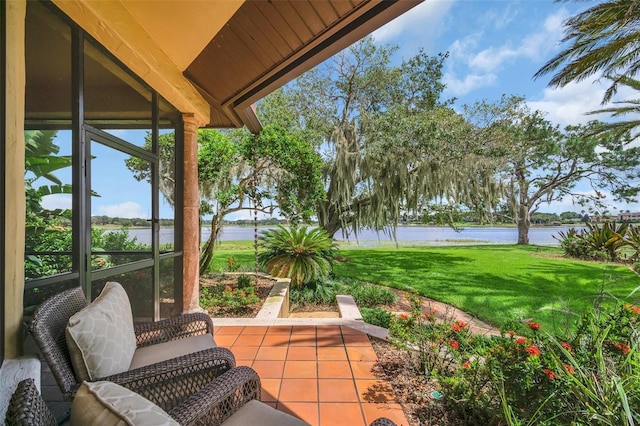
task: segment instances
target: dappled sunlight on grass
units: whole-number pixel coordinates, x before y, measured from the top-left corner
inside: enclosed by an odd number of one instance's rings
[[[602,264],[561,259],[546,255],[557,253],[557,249],[546,247],[494,246],[439,247],[387,249],[383,250],[367,249],[342,250],[342,255],[350,261],[336,265],[334,269],[337,276],[346,276],[401,289],[413,288],[421,295],[449,303],[495,325],[506,326],[510,320],[521,320],[533,318],[548,327],[560,326],[573,316],[565,311],[577,313],[591,305],[602,289],[624,299],[640,282],[640,278],[623,266]]]
[[[456,246],[391,248],[342,248],[339,255],[345,260],[334,264],[334,273],[341,277],[348,277],[405,290],[414,289],[421,295],[451,304],[493,325],[506,326],[513,320],[536,319],[549,331],[551,327],[564,328],[563,324],[576,318],[576,314],[593,305],[596,298],[603,291],[624,299],[640,284],[640,278],[625,266],[565,259],[557,248],[544,246],[490,245]],[[254,270],[253,242],[223,242],[214,256],[211,268],[213,272],[227,270],[227,261],[231,256],[246,270]],[[638,304],[640,290],[628,301]]]

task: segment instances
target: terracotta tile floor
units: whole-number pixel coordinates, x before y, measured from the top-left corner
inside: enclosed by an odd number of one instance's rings
[[[377,359],[367,335],[348,327],[335,325],[331,326],[221,326],[215,328],[215,339],[218,345],[229,347],[236,357],[238,365],[250,366],[258,372],[262,382],[262,401],[284,412],[290,413],[315,426],[368,425],[378,417],[387,417],[399,425],[408,425],[405,415],[394,397],[392,387],[372,371]]]

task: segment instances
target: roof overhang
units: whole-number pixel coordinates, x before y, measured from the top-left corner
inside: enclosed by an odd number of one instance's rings
[[[255,113],[255,102],[420,3],[423,0],[290,0],[268,1],[218,0],[205,1],[193,0],[174,1],[164,0],[139,1],[124,0],[53,0],[56,5],[180,111],[193,114],[204,127],[240,127],[245,125],[254,133],[261,129]]]

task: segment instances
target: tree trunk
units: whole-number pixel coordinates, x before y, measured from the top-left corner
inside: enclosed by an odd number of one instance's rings
[[[518,235],[518,245],[529,245],[529,238],[528,234],[530,226],[530,219],[528,207],[527,205],[520,205],[518,215],[517,221]]]
[[[221,223],[220,219],[217,214],[212,217],[211,229],[211,233],[209,238],[203,247],[202,252],[200,258],[200,264],[199,268],[200,272],[200,275],[202,275],[206,272],[213,257],[214,251],[214,246],[221,228],[220,223]]]

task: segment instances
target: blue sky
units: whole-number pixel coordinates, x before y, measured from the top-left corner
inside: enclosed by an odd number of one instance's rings
[[[583,123],[595,116],[584,116],[585,112],[601,108],[600,102],[605,88],[595,79],[571,84],[561,89],[551,89],[547,87],[549,76],[533,81],[533,74],[561,48],[560,41],[563,34],[562,22],[595,2],[555,2],[551,0],[531,0],[517,1],[495,0],[427,0],[375,32],[374,37],[377,43],[397,45],[396,61],[413,56],[422,48],[431,55],[449,51],[445,66],[444,81],[447,87],[443,98],[456,98],[455,108],[481,100],[498,100],[502,94],[525,96],[531,108],[545,111],[547,119],[561,126]],[[128,176],[120,160],[111,170],[105,164],[105,185],[101,188],[101,198],[93,199],[92,214],[126,217],[150,217],[148,190]],[[580,211],[581,207],[572,205],[571,199],[564,202],[542,207],[544,212]],[[64,207],[70,200],[47,197],[51,207]],[[171,217],[169,206],[161,201],[161,217]],[[639,203],[614,207],[640,211]],[[227,219],[250,218],[249,212],[235,214]],[[621,90],[618,99],[630,99],[632,95]],[[127,134],[119,134],[123,138],[128,139]]]
[[[561,89],[547,88],[551,75],[534,80],[533,76],[545,63],[566,46],[559,43],[563,36],[563,21],[596,3],[592,1],[578,1],[557,2],[550,0],[509,1],[505,0],[427,0],[375,32],[374,37],[377,43],[397,45],[399,49],[396,60],[413,56],[422,48],[430,55],[449,51],[449,56],[445,63],[444,80],[447,86],[443,98],[456,98],[455,108],[461,110],[462,105],[482,100],[498,100],[503,94],[524,96],[532,109],[543,111],[549,121],[562,126],[584,123],[595,118],[607,121],[608,115],[585,115],[586,112],[602,108],[601,101],[607,84],[600,84],[597,77],[578,83],[572,83]],[[546,212],[581,211],[568,200],[548,206],[543,205],[540,210]],[[612,203],[615,209],[640,210],[640,203],[626,204]],[[616,98],[620,100],[638,97],[627,91],[621,90]]]

